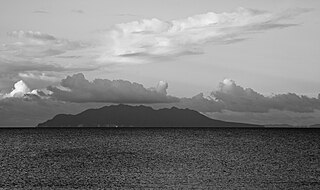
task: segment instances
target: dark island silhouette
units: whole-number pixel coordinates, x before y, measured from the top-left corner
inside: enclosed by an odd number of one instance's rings
[[[38,124],[38,127],[263,127],[259,125],[240,123],[228,122],[211,119],[194,110],[186,109],[179,109],[175,107],[156,110],[150,107],[141,105],[139,106],[133,106],[120,104],[116,105],[107,106],[97,109],[89,109],[80,113],[75,115],[67,114],[57,114],[54,118],[42,123]]]

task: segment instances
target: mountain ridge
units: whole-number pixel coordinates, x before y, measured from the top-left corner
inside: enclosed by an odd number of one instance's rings
[[[89,109],[75,115],[69,114],[59,114],[43,123],[39,123],[37,127],[109,127],[122,126],[129,127],[127,126],[140,127],[215,127],[263,127],[259,125],[242,123],[229,122],[212,119],[194,110],[188,109],[181,109],[174,107],[160,109],[156,110],[150,107],[142,105],[136,106],[135,106],[121,104],[106,106],[96,109]]]

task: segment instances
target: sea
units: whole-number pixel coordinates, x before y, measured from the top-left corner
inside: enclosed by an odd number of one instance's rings
[[[16,129],[0,129],[0,189],[247,189],[320,189],[320,129],[267,128],[129,128],[20,128]]]

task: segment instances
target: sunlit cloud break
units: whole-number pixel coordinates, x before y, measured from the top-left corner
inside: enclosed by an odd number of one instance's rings
[[[307,9],[297,9],[276,13],[251,9],[239,8],[236,11],[228,13],[219,13],[209,12],[205,14],[201,14],[182,19],[168,21],[164,21],[156,18],[148,19],[126,23],[118,24],[112,29],[106,32],[105,37],[105,47],[103,48],[103,53],[97,60],[103,62],[136,63],[146,63],[154,60],[171,59],[178,56],[203,53],[203,46],[208,43],[215,44],[226,44],[233,43],[245,40],[247,36],[253,33],[265,31],[271,29],[283,28],[296,25],[295,23],[291,23],[289,19],[310,10]]]

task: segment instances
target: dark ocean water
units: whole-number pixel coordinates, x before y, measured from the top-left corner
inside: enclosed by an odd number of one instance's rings
[[[9,189],[17,188],[26,189],[164,189],[320,189],[320,129],[229,129],[189,128],[185,129],[177,128],[160,128],[92,129],[85,128],[81,129],[0,129],[0,188]]]

